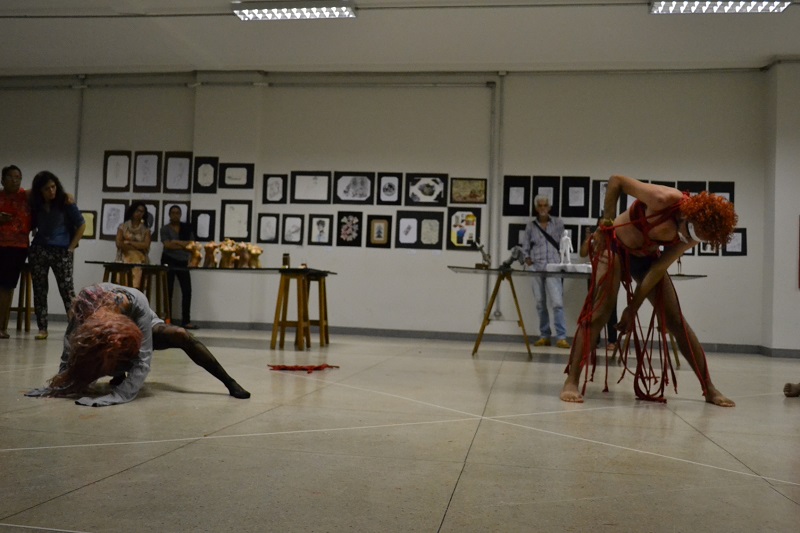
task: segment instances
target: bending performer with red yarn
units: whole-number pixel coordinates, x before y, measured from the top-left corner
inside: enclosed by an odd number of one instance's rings
[[[627,372],[634,373],[634,388],[638,399],[665,401],[663,394],[670,377],[675,383],[675,375],[671,365],[667,333],[673,335],[681,351],[700,381],[706,401],[721,406],[735,406],[733,402],[717,390],[711,380],[704,352],[694,332],[683,317],[675,289],[666,269],[688,250],[703,241],[717,247],[728,242],[737,222],[733,206],[724,198],[704,192],[692,197],[671,187],[644,183],[631,178],[615,175],[609,179],[604,206],[604,218],[592,238],[592,282],[579,319],[567,369],[568,376],[559,397],[565,402],[582,402],[594,350],[600,333],[614,307],[620,284],[627,290],[627,304],[616,327],[622,334],[619,344]],[[647,328],[643,328],[637,312],[646,298],[653,305],[653,315]],[[622,193],[637,199],[628,210],[616,217],[616,206]],[[636,357],[636,371],[628,370],[628,348],[634,348]],[[660,376],[654,368],[653,348],[657,344],[660,349]],[[583,390],[579,390],[582,371],[585,375]],[[657,334],[661,343],[652,342]],[[637,281],[634,290],[631,281]]]

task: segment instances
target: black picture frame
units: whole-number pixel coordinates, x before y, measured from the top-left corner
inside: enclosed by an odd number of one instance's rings
[[[659,185],[674,188],[676,188],[676,181],[653,180],[652,180],[651,183],[655,185]]]
[[[591,177],[585,177],[565,176],[562,178],[561,199],[561,217],[584,218],[589,217],[590,211],[590,197]]]
[[[410,211],[400,210],[396,215],[395,248],[441,250],[443,246],[444,226],[444,211]]]
[[[404,178],[402,173],[396,173],[385,172],[377,174],[376,201],[377,205],[401,205],[404,192]]]
[[[216,210],[202,210],[198,209],[191,212],[191,221],[192,231],[196,240],[204,242],[216,241]]]
[[[230,239],[234,241],[243,242],[251,242],[252,214],[252,200],[221,200],[220,211],[220,240]]]
[[[296,245],[302,245],[303,241],[304,215],[300,214],[282,214],[281,235],[281,244]]]
[[[291,171],[290,198],[291,203],[302,204],[331,204],[332,175],[330,171]]]
[[[579,231],[579,240],[577,243],[577,247],[573,242],[573,245],[576,249],[576,253],[580,253],[580,248],[587,238],[589,234],[593,234],[596,230],[597,226],[593,224],[589,225],[581,225]]]
[[[158,241],[160,230],[159,220],[161,220],[159,216],[160,210],[160,201],[156,200],[146,200],[140,200],[145,206],[147,210],[147,219],[150,224],[151,236],[151,241]],[[164,219],[168,221],[168,218]]]
[[[199,194],[216,194],[217,190],[219,159],[218,157],[199,156],[194,158],[193,167],[192,192]]]
[[[604,210],[605,196],[608,185],[608,180],[592,180],[591,205],[591,217],[597,220],[601,218],[603,210]]]
[[[258,222],[256,238],[258,243],[277,244],[280,240],[280,216],[276,214],[259,213],[258,218]]]
[[[474,251],[477,245],[480,241],[480,233],[482,217],[482,209],[478,207],[459,206],[455,207],[449,207],[447,211],[446,249],[456,251]]]
[[[129,205],[129,201],[122,199],[103,199],[101,206],[101,216],[99,236],[99,240],[116,240],[116,236],[120,225],[125,221],[125,213]]]
[[[702,242],[696,246],[698,256],[720,256],[720,250],[706,243]]]
[[[559,176],[548,176],[534,175],[532,181],[532,195],[531,206],[535,212],[535,198],[539,195],[544,195],[550,198],[551,205],[550,216],[561,217],[561,180]]]
[[[161,192],[162,165],[162,152],[158,151],[136,151],[134,155],[133,192],[138,193],[148,193]]]
[[[732,239],[727,244],[723,245],[721,253],[722,256],[747,256],[747,228],[736,228],[732,235]]]
[[[103,192],[129,192],[130,188],[131,160],[132,152],[121,150],[108,150],[104,152],[103,175],[103,184],[102,188]]]
[[[287,191],[288,179],[288,174],[263,174],[262,185],[262,204],[286,204],[288,197]]]
[[[450,177],[450,204],[487,204],[487,188],[488,180],[484,178],[468,178]]]
[[[307,244],[313,246],[332,246],[333,242],[333,235],[336,229],[334,225],[334,219],[333,215],[325,214],[309,214]]]
[[[81,210],[81,213],[84,218],[85,224],[85,229],[83,234],[80,240],[93,240],[97,239],[98,234],[97,229],[97,211],[91,210]]]
[[[371,205],[374,203],[375,191],[375,172],[345,172],[335,171],[333,179],[333,204],[360,204]]]
[[[711,194],[715,194],[726,198],[731,204],[735,204],[735,183],[731,181],[722,182],[718,181],[710,181],[708,184],[708,192]]]
[[[335,226],[337,247],[361,247],[363,242],[364,226],[363,213],[356,211],[339,211],[336,216],[336,222]]]
[[[515,246],[522,246],[525,239],[525,230],[528,224],[520,223],[508,223],[507,246],[507,250],[511,250]]]
[[[679,191],[684,192],[689,192],[690,195],[695,195],[707,190],[706,182],[702,181],[677,181],[676,187]]]
[[[164,156],[163,192],[168,193],[189,193],[192,187],[193,153],[186,151],[174,151],[172,152],[166,152]],[[187,212],[187,219],[189,215]]]
[[[254,177],[255,165],[252,163],[219,163],[218,172],[218,188],[235,189],[243,189],[252,190],[254,186]]]
[[[448,193],[448,175],[443,173],[407,173],[405,177],[405,186],[404,205],[418,207],[443,207],[447,205]]]
[[[525,176],[505,175],[503,179],[503,216],[520,216],[529,217],[531,213],[531,176]]]
[[[372,248],[391,248],[392,244],[392,233],[393,217],[390,215],[368,215],[365,229],[366,241],[366,246]]]

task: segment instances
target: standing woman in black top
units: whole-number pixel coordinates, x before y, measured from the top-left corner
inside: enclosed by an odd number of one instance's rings
[[[160,235],[163,246],[161,263],[170,267],[167,273],[168,294],[171,302],[173,295],[174,283],[176,276],[180,284],[182,295],[182,312],[181,317],[183,329],[197,329],[195,325],[191,323],[190,314],[192,291],[190,273],[187,268],[191,254],[186,247],[194,238],[189,224],[181,222],[182,211],[179,206],[173,205],[169,210],[169,216],[170,222],[161,228]]]

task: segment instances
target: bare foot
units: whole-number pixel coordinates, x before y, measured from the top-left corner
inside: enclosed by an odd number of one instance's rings
[[[734,407],[736,403],[726,397],[714,387],[710,386],[707,391],[706,396],[706,402],[716,405],[724,407]]]
[[[578,385],[569,382],[565,382],[564,386],[560,394],[560,399],[565,402],[578,403],[583,403],[584,401],[582,396],[578,390]]]
[[[784,387],[783,391],[786,397],[796,397],[800,396],[800,383],[794,384],[790,383],[786,383]]]

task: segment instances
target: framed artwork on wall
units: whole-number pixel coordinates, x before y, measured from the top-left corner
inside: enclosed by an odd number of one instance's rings
[[[715,194],[721,196],[726,199],[733,204],[735,203],[734,190],[734,182],[721,182],[711,181],[708,185],[708,193]]]
[[[337,213],[337,223],[336,227],[337,235],[336,240],[337,246],[358,247],[362,246],[363,238],[363,213],[352,211],[341,211]]]
[[[250,163],[219,163],[218,172],[218,188],[248,189],[253,189],[254,185],[254,164]]]
[[[103,181],[103,192],[129,192],[130,186],[131,151],[116,151],[110,150],[104,152]]]
[[[719,250],[713,246],[706,243],[702,242],[696,246],[698,252],[698,256],[719,256]]]
[[[302,245],[303,241],[303,235],[304,215],[286,214],[282,214],[282,223],[283,229],[281,239],[281,244],[293,244]]]
[[[287,201],[287,189],[288,175],[284,174],[263,174],[262,189],[262,204],[285,204]]]
[[[195,237],[199,241],[204,241],[209,242],[215,240],[216,229],[215,225],[216,221],[216,210],[191,210],[191,219],[192,231]]]
[[[591,207],[591,217],[597,220],[600,218],[604,209],[606,192],[608,185],[608,180],[592,180],[592,189],[591,196],[592,194]]]
[[[162,153],[157,151],[137,151],[134,155],[134,169],[133,192],[161,192],[161,163]]]
[[[193,177],[192,192],[202,194],[215,194],[217,191],[217,180],[219,161],[218,157],[197,157],[194,159],[193,172]]]
[[[164,177],[164,183],[163,192],[168,193],[189,193],[191,189],[192,159],[192,152],[165,152]]]
[[[392,215],[368,215],[366,229],[366,246],[374,248],[391,248],[392,240]]]
[[[81,213],[84,218],[86,226],[83,234],[81,238],[83,240],[92,240],[97,238],[96,224],[97,218],[97,211],[81,211]]]
[[[181,217],[180,221],[186,223],[190,222],[190,201],[182,201],[164,200],[162,207],[162,220],[169,220],[169,210],[174,206],[178,206],[181,210]]]
[[[707,190],[706,182],[702,181],[678,181],[676,187],[676,188],[682,192],[689,192],[693,196]]]
[[[535,209],[534,199],[539,195],[545,195],[550,201],[551,206],[550,215],[560,217],[561,208],[560,197],[561,184],[559,176],[533,176],[533,187],[531,204],[533,213]]]
[[[581,225],[579,232],[579,241],[573,242],[573,246],[575,249],[575,253],[579,254],[580,248],[583,243],[587,239],[588,235],[594,233],[597,227],[593,224],[589,225]],[[585,259],[588,261],[588,257]]]
[[[280,225],[280,219],[278,214],[270,214],[260,213],[258,217],[257,238],[257,242],[262,243],[279,243]]]
[[[151,232],[151,241],[157,241],[160,233],[159,216],[160,201],[156,200],[141,200],[147,210],[147,223],[149,224]],[[169,221],[168,217],[163,220]]]
[[[518,176],[506,175],[503,180],[503,216],[520,216],[527,217],[531,215],[531,180],[530,176]]]
[[[450,204],[487,204],[487,179],[477,178],[460,178],[454,177],[450,179]]]
[[[448,185],[448,174],[419,174],[407,173],[405,179],[405,205],[409,206],[426,207],[441,207],[446,206]]]
[[[333,202],[337,204],[365,204],[372,205],[374,202],[374,195],[375,173],[365,172],[335,172],[333,180],[333,192],[334,190]]]
[[[128,200],[116,199],[102,199],[100,231],[100,239],[105,240],[115,240],[119,226],[124,222],[125,213],[128,206]]]
[[[291,174],[291,203],[327,204],[331,203],[331,172],[321,171],[293,171]]]
[[[444,231],[444,213],[440,211],[397,211],[395,248],[435,249],[441,251]]]
[[[737,228],[732,235],[730,241],[722,247],[722,256],[747,256],[747,232],[746,228]]]
[[[402,201],[403,187],[403,173],[378,173],[377,178],[377,205],[401,205]]]
[[[333,221],[333,215],[309,215],[308,240],[308,245],[325,246],[331,246],[334,228]]]
[[[459,250],[474,251],[477,242],[480,242],[481,208],[477,207],[464,207],[461,206],[448,208],[447,216],[448,223],[446,249],[451,250]]]
[[[516,223],[508,223],[507,250],[511,250],[515,246],[522,246],[525,239],[525,234],[526,224]]]
[[[252,201],[246,200],[222,200],[220,211],[221,216],[220,233],[220,240],[231,239],[235,241],[249,242],[251,238],[252,206]]]
[[[562,181],[561,212],[562,217],[584,218],[589,217],[590,211],[590,191],[591,179],[588,177],[575,177],[563,176]]]

